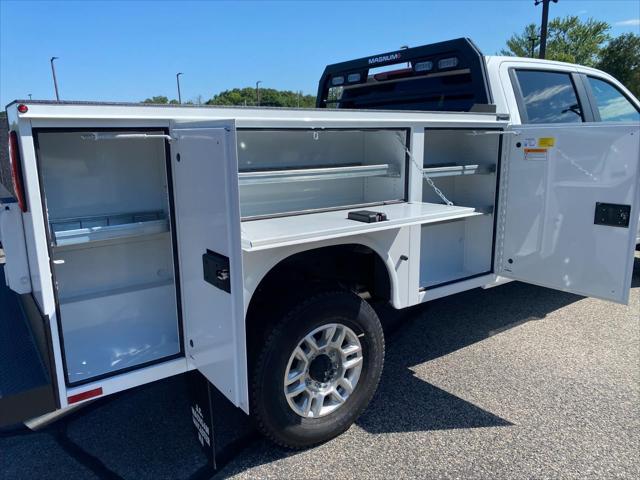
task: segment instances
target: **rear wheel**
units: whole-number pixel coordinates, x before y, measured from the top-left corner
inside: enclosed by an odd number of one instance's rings
[[[368,405],[378,385],[384,358],[384,338],[379,319],[369,304],[353,293],[344,290],[317,294],[293,306],[280,322],[274,328],[264,344],[254,367],[251,396],[253,414],[259,429],[277,444],[290,448],[303,448],[329,440],[346,430]]]

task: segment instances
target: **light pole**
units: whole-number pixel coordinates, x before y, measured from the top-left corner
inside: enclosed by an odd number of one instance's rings
[[[263,82],[261,81],[257,81],[256,84],[256,102],[257,106],[260,106],[260,92],[259,85]]]
[[[178,101],[180,105],[181,103],[181,99],[180,80],[180,76],[184,74],[181,72],[180,72],[176,74],[177,87],[178,93]]]
[[[52,72],[54,85],[56,97],[56,101],[59,101],[59,94],[57,82],[56,73],[54,63],[55,60],[59,58],[60,57],[51,57],[50,61],[51,65]]]
[[[541,34],[539,53],[539,58],[544,59],[546,55],[547,28],[548,24],[549,3],[552,1],[557,4],[558,0],[534,0],[534,5],[536,6],[542,3],[543,7],[542,11]]]
[[[538,37],[536,36],[529,36],[528,39],[531,45],[530,46],[530,57],[533,58],[534,58],[535,54],[535,44],[538,39]]]

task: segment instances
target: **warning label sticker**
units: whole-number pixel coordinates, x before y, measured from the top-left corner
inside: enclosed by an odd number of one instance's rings
[[[525,148],[524,150],[525,156],[525,160],[532,161],[546,161],[548,158],[548,150],[545,148]]]
[[[538,139],[538,145],[536,146],[546,148],[553,147],[555,144],[555,138],[553,137],[542,137]]]

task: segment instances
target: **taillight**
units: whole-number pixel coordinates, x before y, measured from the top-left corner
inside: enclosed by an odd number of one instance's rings
[[[9,135],[9,152],[12,178],[14,189],[14,194],[16,195],[21,211],[26,212],[27,210],[27,206],[23,183],[22,167],[17,134],[15,131],[11,131]]]

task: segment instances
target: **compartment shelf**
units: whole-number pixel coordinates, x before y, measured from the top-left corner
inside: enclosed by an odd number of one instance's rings
[[[78,294],[71,296],[60,296],[59,301],[62,306],[71,303],[113,296],[134,292],[162,287],[165,287],[173,285],[173,278],[153,281],[114,288],[104,289]]]
[[[490,174],[495,173],[495,165],[446,165],[444,166],[436,166],[423,168],[422,173],[432,178],[439,177],[444,177],[479,174]]]
[[[289,169],[243,172],[239,172],[239,185],[246,185],[284,183],[294,181],[304,181],[327,180],[346,178],[357,178],[383,176],[392,176],[399,177],[399,173],[392,171],[389,164],[379,164],[375,165],[362,165],[338,167],[307,168],[301,169]]]
[[[168,221],[165,217],[163,212],[143,212],[127,214],[106,215],[66,219],[52,221],[50,225],[53,232],[55,246],[66,246],[108,240],[156,234],[169,231]]]
[[[373,206],[367,209],[386,213],[389,220],[375,223],[364,223],[348,219],[348,212],[357,209],[353,208],[309,214],[264,219],[242,222],[242,246],[245,251],[253,251],[279,247],[294,244],[305,243],[402,227],[411,225],[444,222],[462,218],[483,215],[473,208],[429,203],[399,203]]]
[[[490,271],[480,272],[462,269],[458,271],[452,270],[454,271],[439,272],[438,275],[428,280],[421,280],[420,285],[420,290],[424,291],[425,290],[444,284],[455,281],[462,280],[481,275],[490,273]]]

